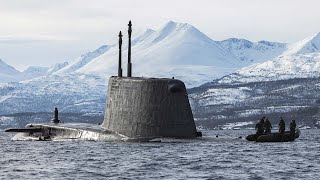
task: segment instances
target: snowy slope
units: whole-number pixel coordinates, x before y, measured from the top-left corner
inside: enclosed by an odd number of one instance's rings
[[[64,62],[62,63],[57,63],[53,65],[47,70],[47,74],[51,74],[67,66],[68,65],[70,64],[68,62]]]
[[[24,80],[28,80],[39,77],[49,75],[63,68],[68,65],[68,62],[65,62],[61,63],[57,63],[49,67],[35,66],[30,66],[20,74],[22,75],[21,78],[19,79],[20,81]]]
[[[276,57],[287,49],[287,45],[283,43],[277,43],[265,41],[261,41],[256,43],[247,40],[234,38],[221,41],[215,41],[211,39],[190,24],[184,23],[178,23],[170,21],[157,31],[149,29],[137,35],[133,34],[132,45],[133,76],[158,77],[175,77],[184,80],[188,87],[193,87],[234,72],[238,69],[255,63],[262,62],[270,58]],[[69,64],[65,64],[50,68],[46,74],[64,75],[65,74],[75,72],[82,74],[92,74],[106,77],[117,74],[118,52],[118,43],[109,46],[105,45],[94,51],[84,54]],[[123,74],[126,75],[127,47],[128,43],[126,38],[124,38],[123,47]],[[25,77],[38,77],[46,73],[41,73],[28,75]]]
[[[288,45],[288,50],[285,52],[283,53],[286,55],[301,54],[312,53],[320,52],[320,32],[318,33],[317,33],[312,36],[306,38],[302,40],[292,44]]]
[[[63,74],[71,73],[76,71],[87,64],[92,60],[96,58],[106,52],[111,46],[103,45],[96,50],[82,55],[74,61],[69,64],[68,62],[58,63],[55,64],[50,67],[33,66],[29,66],[27,69],[22,72],[19,71],[15,69],[11,66],[7,64],[0,59],[0,83],[13,82],[17,82],[25,80],[29,80],[35,78],[52,74],[65,75]]]
[[[70,74],[66,75],[51,75],[39,77],[34,79],[20,82],[0,84],[0,114],[5,114],[23,112],[50,112],[53,107],[59,107],[60,112],[90,112],[103,113],[105,106],[104,108],[106,93],[106,85],[105,79],[97,76],[89,75]]]
[[[230,75],[225,76],[218,82],[225,83],[241,83],[263,81],[271,81],[287,79],[298,78],[311,78],[320,76],[320,47],[320,33],[319,33],[300,41],[286,45],[288,49],[280,55],[274,58],[264,62],[256,64],[251,65],[240,69],[234,73]]]
[[[211,123],[218,123],[257,119],[263,115],[272,118],[279,118],[279,116],[294,118],[313,126],[313,120],[320,115],[318,109],[319,104],[320,76],[320,53],[318,49],[320,37],[319,33],[298,42],[286,45],[288,49],[279,56],[268,61],[252,65],[242,68],[235,73],[228,75],[196,88],[190,90],[189,97],[193,106],[194,116],[199,120],[211,120]]]
[[[0,83],[3,83],[15,81],[19,81],[21,78],[21,72],[17,70],[3,61],[3,60],[0,59]]]
[[[41,76],[47,75],[49,69],[48,67],[34,66],[29,66],[27,69],[22,72],[22,73],[24,76],[23,80],[24,79],[30,79]]]
[[[231,38],[220,42],[222,43],[220,44],[232,54],[237,57],[242,61],[240,62],[242,66],[247,66],[254,63],[259,63],[275,58],[280,55],[285,51],[287,50],[287,44],[283,43],[272,42],[266,41],[253,42],[243,39]]]
[[[61,69],[53,73],[62,75],[60,74],[70,73],[74,72],[86,65],[92,60],[98,57],[106,52],[110,47],[111,46],[103,45],[96,50],[91,52],[85,53],[87,54],[82,55],[74,61],[69,64]]]
[[[220,79],[215,80],[192,90],[189,94],[193,108],[194,116],[199,120],[211,122],[206,124],[222,124],[227,122],[242,121],[250,121],[253,119],[258,119],[262,116],[267,116],[272,120],[281,116],[285,118],[293,118],[310,126],[314,126],[314,122],[320,115],[319,110],[320,70],[320,55],[319,46],[320,38],[319,33],[298,42],[286,45],[288,49],[279,56],[268,61],[252,65],[242,68],[235,73],[226,76]]]
[[[67,63],[69,62],[59,63],[55,64],[50,67],[34,66],[30,66],[22,72],[21,72],[17,70],[0,59],[0,83],[17,82],[31,79],[52,74],[54,72],[59,70],[69,64]]]
[[[199,85],[209,80],[232,72],[239,68],[236,57],[232,56],[217,43],[202,33],[194,27],[185,23],[177,23],[170,21],[164,27],[157,31],[149,30],[133,39],[132,50],[133,76],[160,77],[170,77],[174,76],[183,80],[188,83],[189,86],[194,86]],[[85,66],[80,69],[76,72],[88,74],[113,75],[117,74],[118,49],[116,45],[104,54],[93,60]],[[124,41],[123,46],[123,54],[124,64],[123,69],[125,75],[126,73],[127,49],[127,41]]]
[[[277,123],[280,116],[287,120],[294,118],[301,123],[303,122],[312,125],[320,114],[319,109],[320,96],[319,92],[320,88],[320,77],[315,78],[302,78],[273,81],[255,82],[236,84],[237,83],[222,84],[217,81],[215,81],[193,89],[189,91],[189,97],[192,105],[194,116],[199,121],[204,121],[206,125],[210,124],[214,126],[228,122],[237,122],[257,120],[264,116],[268,117],[272,122]]]
[[[320,53],[307,53],[309,54],[304,54],[288,55],[279,57],[274,60],[265,62],[263,63],[244,68],[238,71],[241,75],[248,76],[257,76],[261,77],[270,78],[274,80],[281,79],[288,79],[297,77],[301,78],[308,77],[316,77],[320,75]]]

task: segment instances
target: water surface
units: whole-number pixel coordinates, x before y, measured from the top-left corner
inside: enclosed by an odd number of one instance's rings
[[[0,179],[114,179],[124,178],[129,179],[148,179],[152,178],[169,179],[320,179],[320,143],[319,130],[302,130],[301,137],[294,142],[278,143],[256,143],[236,138],[252,132],[247,130],[225,130],[223,131],[203,131],[204,138],[198,140],[161,143],[116,143],[85,141],[44,142],[40,141],[27,142],[23,141],[11,141],[9,133],[0,132],[0,150],[2,157],[0,161]]]

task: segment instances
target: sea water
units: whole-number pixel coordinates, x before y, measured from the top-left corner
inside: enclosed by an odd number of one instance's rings
[[[300,138],[293,142],[277,143],[259,143],[247,141],[243,138],[253,130],[239,130],[203,131],[204,137],[196,140],[183,140],[173,141],[169,139],[164,142],[148,143],[118,142],[119,143],[85,141],[11,141],[12,134],[0,131],[0,179],[272,179],[320,179],[320,130],[302,130]]]

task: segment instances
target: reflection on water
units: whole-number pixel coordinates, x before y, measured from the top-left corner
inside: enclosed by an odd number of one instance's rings
[[[51,142],[40,142],[10,141],[10,134],[0,131],[0,151],[2,156],[0,160],[0,179],[57,179],[68,178],[72,179],[81,178],[99,179],[106,178],[122,178],[139,179],[152,178],[173,179],[200,178],[207,179],[211,178],[222,179],[279,179],[283,178],[294,179],[316,179],[320,177],[320,145],[319,130],[303,130],[301,137],[294,142],[278,143],[261,143],[249,142],[243,139],[238,139],[239,135],[244,137],[252,131],[242,130],[237,131],[228,130],[224,131],[204,131],[204,138],[198,140],[174,142],[168,140],[164,143],[116,143],[85,141]]]

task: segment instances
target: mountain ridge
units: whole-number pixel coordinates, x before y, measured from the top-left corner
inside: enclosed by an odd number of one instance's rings
[[[6,83],[12,81],[17,81],[21,78],[20,77],[21,72],[17,70],[13,67],[5,62],[1,59],[0,60],[0,83],[3,82],[1,83]]]
[[[285,78],[292,78],[301,76],[307,78],[316,75],[318,65],[314,64],[320,59],[317,53],[302,53],[298,52],[288,55],[283,55],[292,44],[263,41],[254,42],[234,38],[222,41],[213,40],[191,25],[184,23],[169,22],[158,30],[147,30],[132,37],[132,59],[134,76],[175,78],[183,80],[188,88],[195,87],[205,83],[214,81],[221,84],[237,84],[269,80],[281,80]],[[116,44],[102,46],[96,50],[89,52],[69,63],[58,66],[59,70],[40,77],[19,82],[0,85],[0,113],[8,113],[28,111],[49,111],[51,106],[59,106],[63,112],[104,112],[107,77],[117,74],[118,58],[118,45]],[[128,40],[124,38],[122,55],[123,63],[123,74],[126,75],[126,65]],[[301,71],[305,72],[293,77],[293,74]],[[223,92],[221,96],[228,98]],[[287,71],[280,69],[285,67]],[[274,76],[265,75],[269,73]]]

